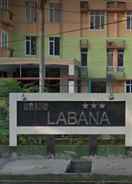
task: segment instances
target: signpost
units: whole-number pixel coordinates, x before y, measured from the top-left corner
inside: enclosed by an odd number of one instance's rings
[[[118,135],[122,134],[126,135],[126,146],[132,146],[132,107],[131,109],[132,100],[130,95],[126,96],[122,95],[116,95],[114,100],[110,101],[108,94],[51,94],[47,93],[41,94],[40,93],[28,94],[15,93],[10,95],[10,146],[17,146],[17,135],[23,134],[48,135],[90,135],[109,134]]]

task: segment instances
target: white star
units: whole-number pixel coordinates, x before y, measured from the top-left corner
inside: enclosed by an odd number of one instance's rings
[[[86,103],[84,103],[83,106],[84,109],[88,109],[88,104]]]
[[[91,104],[91,106],[94,110],[96,108],[97,104]]]
[[[105,108],[105,104],[100,104],[100,108],[103,109]]]

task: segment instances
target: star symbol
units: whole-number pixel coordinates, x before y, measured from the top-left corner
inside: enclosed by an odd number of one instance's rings
[[[105,104],[100,104],[100,108],[103,109],[105,108]]]
[[[86,103],[84,103],[83,106],[84,109],[88,109],[88,104]]]
[[[91,106],[94,110],[96,108],[97,104],[93,104],[95,103],[91,104]]]

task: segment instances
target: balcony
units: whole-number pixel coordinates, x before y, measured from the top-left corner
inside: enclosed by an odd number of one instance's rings
[[[112,12],[122,12],[127,11],[127,5],[125,0],[114,0],[110,1],[111,0],[107,1],[107,11]]]
[[[87,13],[89,10],[89,6],[88,1],[80,1],[80,9],[81,13]]]
[[[107,69],[107,78],[110,80],[124,80],[125,78],[125,68],[122,66],[113,67],[115,66],[108,66]]]
[[[11,26],[11,28],[14,24],[13,19],[13,13],[8,9],[0,9],[0,23],[4,26]]]
[[[87,66],[80,66],[80,75],[81,79],[86,80],[88,79],[88,70]]]

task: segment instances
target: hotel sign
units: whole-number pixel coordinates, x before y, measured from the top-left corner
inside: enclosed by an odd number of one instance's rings
[[[17,146],[17,136],[20,135],[125,135],[125,146],[132,146],[132,95],[128,94],[114,94],[114,99],[112,100],[109,99],[109,94],[78,94],[56,93],[24,93],[11,93],[9,103],[9,146]]]
[[[44,127],[48,126],[49,127],[53,126],[60,127],[68,127],[72,126],[79,127],[120,127],[125,126],[125,101],[17,101],[17,126],[20,127],[24,126],[25,127],[31,127],[40,126]]]

